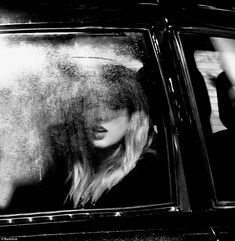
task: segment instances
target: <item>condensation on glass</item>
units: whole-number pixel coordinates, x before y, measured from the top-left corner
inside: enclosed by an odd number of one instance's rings
[[[147,115],[148,105],[140,94],[144,90],[135,78],[144,65],[143,59],[149,58],[142,33],[121,32],[123,33],[90,34],[66,33],[44,33],[0,34],[0,170],[0,209],[14,212],[63,209],[63,205],[71,202],[73,208],[92,207],[102,197],[134,169],[150,139],[148,135],[151,129],[156,134],[157,127],[152,128],[149,123],[149,116]],[[118,136],[109,147],[102,141],[109,130],[109,124],[105,126],[96,124],[112,120],[121,123],[117,132]],[[131,133],[130,127],[135,120],[135,125],[140,125],[142,131],[137,134]],[[114,150],[116,143],[130,141],[126,146],[117,146],[123,151]],[[127,133],[136,136],[132,138],[127,137]],[[115,158],[108,158],[108,154]],[[137,149],[132,149],[137,144]],[[102,147],[104,151],[100,155]],[[121,131],[126,134],[121,135]]]

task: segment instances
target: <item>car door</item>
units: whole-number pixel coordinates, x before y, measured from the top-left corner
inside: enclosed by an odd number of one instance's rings
[[[233,148],[233,129],[234,121],[233,117],[234,113],[233,104],[233,70],[234,27],[232,19],[234,12],[229,10],[212,8],[208,6],[202,6],[197,9],[188,11],[178,23],[179,25],[169,30],[172,34],[174,39],[172,45],[176,48],[178,53],[177,57],[181,59],[181,69],[184,69],[184,77],[186,88],[188,88],[188,97],[195,115],[194,119],[198,120],[198,126],[199,134],[204,151],[204,165],[207,171],[209,183],[209,188],[206,192],[211,202],[207,208],[211,216],[210,225],[219,240],[230,240],[229,233],[232,234],[233,226],[226,217],[234,214],[233,191],[233,170],[232,165],[234,158],[231,152]],[[186,162],[190,163],[188,167],[193,166],[189,158]],[[195,175],[195,181],[201,183]],[[200,192],[194,197],[195,201]],[[199,207],[196,200],[196,209]]]

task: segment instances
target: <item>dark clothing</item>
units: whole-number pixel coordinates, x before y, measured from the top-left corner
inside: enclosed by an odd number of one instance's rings
[[[235,180],[234,175],[234,160],[235,162],[234,153],[235,123],[235,110],[233,105],[234,99],[229,95],[232,85],[225,72],[221,72],[215,80],[214,78],[215,86],[216,86],[218,103],[219,113],[220,120],[227,129],[219,131],[213,134],[207,138],[208,151],[214,184],[217,197],[218,201],[224,201],[235,200],[234,183]]]
[[[95,204],[93,208],[123,207],[142,205],[154,204],[168,202],[170,201],[170,192],[169,177],[167,166],[162,160],[157,158],[157,156],[150,152],[144,154],[137,164],[135,168],[128,174],[117,184],[108,191],[105,192]],[[89,204],[84,207],[89,208]]]
[[[235,200],[234,184],[235,180],[234,171],[234,160],[235,162],[234,153],[234,144],[235,132],[227,129],[228,130],[223,130],[213,134],[211,138],[208,141],[208,149],[210,160],[210,164],[214,183],[217,197],[219,201],[224,201]]]

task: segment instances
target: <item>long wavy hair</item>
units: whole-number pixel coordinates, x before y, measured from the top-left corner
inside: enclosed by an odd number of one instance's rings
[[[71,182],[71,187],[68,196],[73,201],[74,207],[82,207],[87,203],[94,204],[101,197],[103,193],[109,190],[118,183],[135,167],[137,162],[141,155],[150,144],[151,140],[149,137],[149,120],[148,107],[145,96],[141,87],[137,80],[137,72],[120,65],[108,64],[100,66],[98,71],[94,74],[89,73],[89,71],[84,74],[79,73],[77,77],[81,83],[80,94],[70,102],[67,114],[68,124],[67,128],[69,139],[70,152],[69,161],[69,179]],[[102,160],[98,160],[97,150],[95,150],[89,140],[86,125],[86,119],[84,114],[90,107],[98,105],[107,107],[114,112],[124,108],[128,110],[130,125],[123,139],[112,153],[112,154]],[[66,69],[67,74],[70,72]]]

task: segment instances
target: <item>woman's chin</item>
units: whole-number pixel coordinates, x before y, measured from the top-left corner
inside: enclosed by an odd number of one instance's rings
[[[105,148],[109,147],[109,145],[102,139],[94,139],[96,140],[92,140],[94,141],[92,142],[94,147],[97,148],[102,148],[100,149]]]

